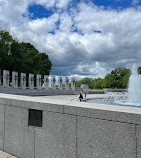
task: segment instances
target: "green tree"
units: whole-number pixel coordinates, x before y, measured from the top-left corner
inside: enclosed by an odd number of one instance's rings
[[[8,32],[2,31],[0,31],[0,69],[7,69],[9,66],[8,67],[9,63],[10,61],[11,63],[11,59],[9,57],[11,44],[13,41],[12,36],[10,36]]]
[[[105,87],[110,88],[127,88],[129,78],[130,74],[130,70],[125,68],[116,68],[116,69],[111,71],[111,73],[106,75],[104,79],[105,79]]]
[[[93,83],[94,87],[93,85],[94,89],[102,89],[106,86],[105,85],[104,79],[103,79],[99,77],[99,78],[94,79]]]
[[[79,80],[81,81],[76,81],[76,87],[80,87],[82,83],[83,84],[88,84],[89,88],[94,89],[112,88],[127,88],[128,84],[129,76],[130,78],[130,73],[131,73],[129,69],[123,68],[119,68],[121,67],[117,68],[116,69],[111,71],[111,73],[107,74],[104,79],[100,78],[101,77],[93,79],[91,78],[87,78],[89,77]],[[140,69],[141,71],[141,68]]]
[[[49,59],[48,55],[44,53],[40,53],[38,57],[39,61],[38,59],[39,72],[38,73],[40,72],[41,75],[45,74],[49,75],[50,71],[50,67],[52,67],[52,64],[50,60]]]
[[[17,71],[20,73],[23,72],[28,73],[41,74],[42,76],[46,74],[47,75],[49,75],[52,65],[51,61],[49,59],[48,55],[44,53],[40,53],[34,46],[29,43],[23,43],[25,42],[20,43],[15,39],[12,38],[12,36],[10,36],[8,32],[2,31],[0,31],[0,69],[4,70]]]
[[[84,78],[81,80],[82,84],[86,84],[90,87],[89,88],[93,89],[94,88],[93,85],[93,79],[91,78],[85,77],[87,78]]]
[[[141,67],[138,67],[138,73],[141,74]]]
[[[78,87],[79,87],[83,84],[81,80],[77,81],[75,81],[75,86]]]

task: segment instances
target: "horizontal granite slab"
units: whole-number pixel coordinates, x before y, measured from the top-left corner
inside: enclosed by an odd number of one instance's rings
[[[64,95],[64,99],[59,99],[59,97],[56,99],[37,97],[24,96],[18,95],[4,94],[0,93],[0,104],[4,105],[6,104],[7,105],[31,109],[45,110],[46,111],[57,112],[72,115],[86,117],[94,118],[98,119],[114,121],[126,123],[137,124],[141,124],[141,108],[139,107],[120,106],[116,105],[111,105],[92,103],[81,102],[74,100],[69,100],[65,99],[66,95],[65,97]]]

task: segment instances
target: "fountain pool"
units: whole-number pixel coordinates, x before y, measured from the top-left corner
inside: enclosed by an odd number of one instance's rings
[[[141,75],[138,74],[136,65],[134,64],[132,68],[130,77],[129,80],[128,94],[127,92],[123,93],[119,92],[121,93],[110,92],[105,95],[104,99],[95,99],[87,100],[87,102],[92,103],[99,103],[103,104],[116,105],[114,104],[118,105],[133,106],[141,106]]]

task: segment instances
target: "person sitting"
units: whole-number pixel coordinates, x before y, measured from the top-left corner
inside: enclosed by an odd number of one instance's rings
[[[82,92],[80,92],[80,97],[79,95],[80,103],[82,101],[83,97]]]

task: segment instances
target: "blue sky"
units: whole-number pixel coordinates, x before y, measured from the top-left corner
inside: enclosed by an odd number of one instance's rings
[[[49,9],[49,10],[45,8],[45,7],[41,5],[35,5],[37,4],[33,5],[32,5],[28,7],[29,12],[31,20],[34,20],[40,18],[46,18],[50,16],[54,13],[54,11]]]
[[[47,53],[53,64],[51,75],[64,76],[73,76],[77,78],[90,77],[103,77],[113,69],[119,67],[123,67],[130,68],[134,62],[140,67],[141,55],[141,17],[141,0],[44,0],[17,0],[17,4],[14,0],[0,0],[0,23],[1,29],[9,31],[12,36],[16,38],[21,42],[29,42],[35,46],[39,51]]]
[[[104,9],[111,9],[118,10],[122,10],[126,8],[130,8],[135,7],[135,8],[140,5],[141,5],[141,1],[139,0],[140,1],[126,0],[82,0],[84,1],[78,0],[73,0],[72,3],[71,1],[67,7],[67,11],[69,11],[70,8],[75,7],[81,2],[84,2],[88,4],[88,3],[92,3],[97,6],[102,7],[104,7]],[[38,18],[45,18],[50,16],[55,12],[57,11],[57,8],[55,7],[47,9],[42,5],[33,4],[28,7],[29,13],[31,13],[30,17],[33,21],[34,20]]]

